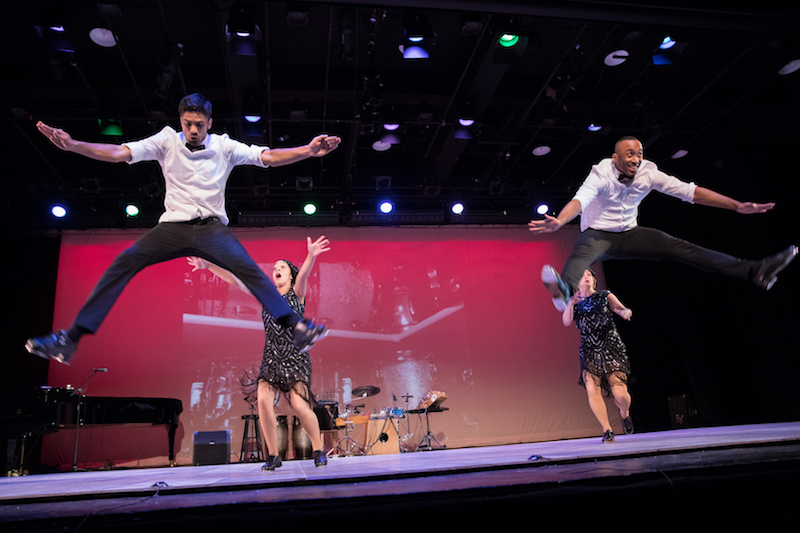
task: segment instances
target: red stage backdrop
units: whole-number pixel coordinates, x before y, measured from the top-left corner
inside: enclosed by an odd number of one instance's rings
[[[284,258],[301,265],[306,253],[305,238],[330,237],[332,250],[319,257],[311,278],[305,315],[326,322],[332,333],[311,351],[313,370],[312,390],[319,399],[335,401],[343,412],[353,389],[368,385],[380,388],[380,394],[353,401],[364,415],[389,408],[414,409],[427,390],[446,392],[446,412],[429,415],[431,433],[448,448],[516,443],[591,436],[602,433],[588,407],[583,389],[577,385],[579,334],[575,327],[564,327],[540,281],[540,269],[546,262],[561,267],[578,233],[573,225],[553,235],[533,237],[524,226],[506,227],[302,228],[236,229],[235,233],[263,269]],[[94,367],[108,368],[90,379],[82,388],[88,396],[123,396],[177,398],[184,403],[175,448],[179,464],[191,464],[194,431],[231,430],[233,461],[238,460],[245,415],[250,412],[238,378],[260,364],[264,338],[258,301],[204,271],[192,272],[184,258],[146,268],[131,282],[96,335],[85,337],[71,367],[50,363],[49,386],[80,386]],[[65,233],[60,257],[54,320],[55,327],[68,327],[104,269],[142,232],[114,230]],[[165,428],[85,428],[79,433],[78,464],[89,466],[106,463],[123,466],[167,464],[167,441]],[[45,437],[42,460],[44,464],[73,465],[74,432],[62,431]],[[400,441],[412,447],[426,435],[424,421],[414,414],[400,421]],[[292,410],[282,402],[281,407],[288,416]]]

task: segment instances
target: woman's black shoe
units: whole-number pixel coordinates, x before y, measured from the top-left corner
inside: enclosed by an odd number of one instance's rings
[[[323,450],[313,450],[313,456],[315,467],[318,467],[327,465],[327,456]]]
[[[262,471],[273,471],[282,465],[281,455],[269,455],[266,463],[262,467]]]
[[[622,418],[622,423],[625,435],[626,434],[633,434],[634,432],[634,427],[631,416],[629,416],[625,418]]]
[[[609,443],[614,443],[615,441],[615,437],[613,432],[609,430],[608,430],[604,432],[603,436],[602,441],[604,444]]]

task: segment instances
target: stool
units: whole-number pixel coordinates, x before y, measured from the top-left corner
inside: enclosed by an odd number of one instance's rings
[[[245,421],[244,430],[244,436],[242,440],[242,444],[240,456],[240,462],[262,462],[266,460],[261,439],[258,421],[258,415],[252,413],[241,417]]]

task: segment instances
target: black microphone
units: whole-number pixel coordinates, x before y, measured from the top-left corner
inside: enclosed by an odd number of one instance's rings
[[[106,372],[109,370],[106,368],[93,368],[92,371],[95,372]]]

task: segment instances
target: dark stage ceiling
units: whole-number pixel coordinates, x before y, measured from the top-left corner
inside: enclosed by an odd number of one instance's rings
[[[778,74],[789,61],[800,60],[800,15],[794,2],[757,2],[742,8],[717,9],[707,2],[668,2],[670,7],[623,1],[542,1],[250,2],[261,39],[241,43],[230,37],[231,1],[146,0],[99,3],[77,0],[57,3],[72,51],[57,50],[34,28],[48,2],[4,2],[2,100],[5,215],[9,224],[23,229],[151,226],[161,212],[163,189],[157,164],[109,165],[60,152],[35,131],[37,119],[65,129],[78,139],[111,142],[141,138],[168,124],[177,127],[177,103],[185,93],[203,92],[214,102],[214,129],[248,142],[276,147],[303,144],[320,131],[343,137],[342,147],[328,157],[278,169],[236,169],[229,182],[228,203],[233,225],[387,223],[374,217],[380,199],[390,198],[396,202],[394,223],[519,223],[529,220],[538,201],[548,200],[556,211],[572,194],[591,164],[610,153],[617,137],[633,133],[644,141],[646,156],[683,179],[703,181],[697,173],[724,167],[727,183],[703,183],[732,195],[750,169],[741,162],[756,141],[798,140],[800,73]],[[399,48],[411,20],[427,22],[436,40],[426,60],[404,60]],[[372,145],[384,137],[383,121],[396,114],[401,121],[389,150],[376,151]],[[89,40],[89,31],[104,26],[116,35],[116,46],[102,47]],[[123,133],[114,137],[100,135],[99,118],[117,120]],[[497,45],[499,35],[510,30],[523,37],[514,49]],[[241,116],[252,101],[264,116],[259,123],[249,124]],[[468,131],[456,127],[460,112],[472,110],[477,122]],[[71,215],[57,222],[47,212],[54,202],[64,203]],[[142,214],[135,220],[122,215],[126,202],[137,202]],[[610,52],[626,50],[625,62],[611,67],[605,62]],[[314,201],[320,209],[314,218],[300,214],[303,202]],[[451,201],[461,200],[467,209],[460,218],[448,213]],[[253,55],[233,54],[230,41],[250,47]],[[658,46],[667,34],[678,44],[660,53]],[[678,150],[689,151],[683,159],[671,159]],[[587,129],[592,123],[603,126],[597,133]],[[549,146],[546,156],[533,149]]]

